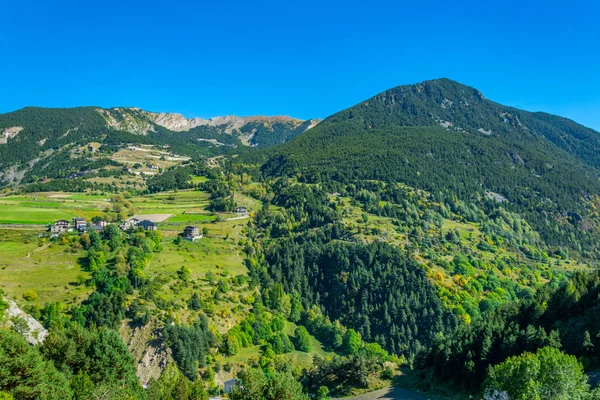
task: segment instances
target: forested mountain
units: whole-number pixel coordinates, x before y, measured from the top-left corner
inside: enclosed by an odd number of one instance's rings
[[[85,107],[57,109],[29,107],[16,111],[0,115],[0,180],[17,183],[37,164],[63,164],[74,157],[72,151],[75,146],[86,146],[90,141],[106,145],[139,144],[161,145],[168,148],[174,153],[195,157],[226,154],[237,148],[269,146],[287,141],[317,124],[319,120],[304,121],[286,117],[218,117],[206,120],[199,118],[188,119],[178,114],[154,113],[134,108],[111,108]]]
[[[600,134],[566,119],[542,113],[533,113],[503,106],[487,99],[477,90],[446,79],[442,79],[391,89],[355,106],[331,116],[314,128],[279,148],[265,153],[268,158],[261,171],[271,176],[296,176],[299,180],[310,183],[336,182],[346,184],[361,180],[380,180],[390,182],[400,182],[438,194],[442,193],[482,204],[489,197],[503,203],[503,207],[524,215],[548,243],[559,246],[574,245],[597,253],[596,241],[581,232],[597,232],[597,227],[592,218],[592,205],[600,191],[599,171],[600,161]],[[568,239],[575,234],[576,240]]]

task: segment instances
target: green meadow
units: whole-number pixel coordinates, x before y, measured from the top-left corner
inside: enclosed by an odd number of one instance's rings
[[[110,207],[110,196],[81,193],[51,192],[0,197],[0,224],[4,225],[0,230],[0,288],[11,298],[15,298],[20,305],[28,303],[21,297],[26,290],[33,289],[38,295],[37,304],[58,300],[70,303],[82,301],[89,290],[83,285],[76,285],[78,275],[88,276],[80,267],[78,259],[84,255],[83,250],[72,253],[70,247],[41,238],[47,231],[38,225],[49,224],[58,219],[70,219],[77,216],[89,219],[96,215],[103,216],[105,208]],[[151,214],[173,214],[167,220],[158,224],[163,236],[163,251],[153,257],[145,272],[150,278],[162,275],[170,279],[176,278],[178,270],[183,266],[189,267],[200,292],[210,294],[211,286],[207,284],[206,274],[210,272],[221,278],[247,273],[243,260],[243,248],[240,244],[247,221],[243,219],[227,220],[238,217],[232,213],[213,213],[207,209],[209,203],[207,194],[197,190],[183,190],[132,197],[131,200],[140,216]],[[184,242],[178,245],[173,242],[186,225],[198,225],[201,230],[208,229],[208,234],[195,242]],[[194,288],[186,288],[183,293],[175,293],[166,284],[160,294],[167,299],[184,298],[190,297]],[[225,302],[215,310],[224,314],[231,305]],[[261,203],[254,201],[243,202],[247,207],[258,208]],[[222,324],[231,325],[236,321],[229,319]]]
[[[42,243],[39,238],[40,230],[0,229],[0,287],[11,299],[15,299],[19,304],[30,303],[23,299],[22,295],[27,290],[33,290],[39,295],[35,303],[42,304],[54,301],[61,301],[67,303],[77,303],[83,300],[90,290],[84,286],[77,284],[77,278],[81,273],[86,279],[90,275],[80,269],[78,259],[83,256],[83,251],[72,253],[69,247],[50,242]]]
[[[50,193],[36,193],[26,196],[8,196],[0,197],[0,224],[24,224],[45,225],[59,219],[70,219],[74,217],[79,217],[90,218],[96,215],[101,215],[103,210],[109,205],[109,198],[106,196],[88,196],[81,194],[61,193],[52,192]]]

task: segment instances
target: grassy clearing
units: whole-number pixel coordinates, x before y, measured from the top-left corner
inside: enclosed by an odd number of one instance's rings
[[[163,251],[154,255],[144,272],[151,278],[162,276],[166,282],[158,293],[160,297],[175,304],[174,315],[184,321],[190,315],[186,311],[185,303],[195,291],[213,305],[211,321],[219,331],[225,332],[246,315],[250,306],[244,304],[244,298],[253,293],[244,285],[223,295],[216,301],[212,300],[216,287],[208,282],[206,275],[211,272],[217,281],[248,273],[244,264],[243,241],[247,220],[225,220],[237,216],[232,213],[213,213],[208,210],[208,194],[197,190],[184,190],[130,198],[139,215],[158,214],[173,214],[170,218],[158,224],[163,236]],[[38,304],[58,300],[66,302],[81,301],[89,291],[85,288],[74,285],[81,271],[77,258],[83,256],[83,252],[74,254],[65,252],[66,246],[55,244],[40,249],[38,235],[44,231],[40,228],[25,230],[15,227],[0,232],[0,285],[11,298],[16,297],[19,303],[25,303],[21,296],[25,290],[34,289],[39,295]],[[103,209],[111,206],[110,196],[96,194],[53,192],[0,197],[0,222],[7,224],[46,224],[58,219],[80,216],[90,219],[94,215],[104,215]],[[173,242],[186,225],[199,225],[201,230],[208,229],[208,234],[200,240],[177,245]],[[185,286],[177,285],[178,279],[177,271],[183,266],[189,267],[193,275],[190,284]],[[260,202],[244,198],[246,207],[260,207]]]
[[[62,301],[66,303],[80,302],[88,295],[89,289],[84,286],[77,286],[76,281],[79,274],[89,277],[87,273],[82,271],[78,263],[78,259],[83,256],[83,252],[71,253],[68,247],[53,243],[40,246],[38,236],[41,232],[32,230],[1,229],[0,234],[0,286],[9,298],[13,298],[20,304],[26,303],[22,296],[25,291],[30,289],[35,291],[39,296],[37,301],[32,303],[42,304],[53,301]]]
[[[192,184],[197,185],[197,184],[206,182],[209,179],[204,176],[199,176],[193,175],[191,178],[191,180]]]
[[[296,351],[292,352],[287,355],[294,366],[302,368],[307,368],[311,366],[313,362],[312,361],[314,356],[327,357],[332,357],[335,353],[325,350],[320,342],[316,338],[311,335],[311,352],[306,352]],[[292,337],[296,328],[296,324],[287,321],[283,331],[291,337]]]
[[[77,216],[79,217],[90,218],[96,215],[102,215],[103,210],[110,205],[108,196],[102,196],[98,195],[90,196],[60,192],[49,192],[47,193],[35,193],[25,196],[10,196],[0,197],[0,224],[47,224],[59,219],[70,219]]]
[[[70,219],[75,216],[73,213],[55,208],[37,208],[18,206],[13,206],[9,207],[0,207],[0,224],[47,224],[59,219]]]
[[[111,158],[115,161],[128,165],[137,163],[145,165],[146,164],[158,165],[162,169],[168,168],[172,166],[180,164],[188,158],[182,157],[171,157],[170,153],[149,147],[130,147],[125,149],[121,149],[117,152],[113,154]],[[139,171],[152,171],[150,168],[143,168]]]
[[[285,355],[293,366],[301,369],[310,367],[312,365],[314,356],[327,357],[332,357],[335,353],[326,351],[318,340],[311,335],[311,351],[309,352],[294,351]],[[242,364],[246,364],[250,361],[258,361],[262,353],[261,346],[257,345],[242,349],[238,354],[227,357],[223,357],[222,362],[225,363],[229,363],[237,370]],[[287,321],[283,331],[293,340],[294,331],[297,326],[293,323]]]

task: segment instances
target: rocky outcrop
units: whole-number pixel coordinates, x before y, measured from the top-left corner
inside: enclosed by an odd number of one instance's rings
[[[9,301],[9,306],[5,311],[7,321],[9,326],[21,334],[30,344],[35,345],[41,344],[44,340],[48,333],[46,329],[42,325],[42,324],[19,308],[14,301]]]
[[[183,115],[175,113],[155,113],[147,112],[146,114],[148,118],[158,125],[162,126],[170,130],[178,132],[187,131],[198,126],[207,125],[207,120],[200,118],[185,118]]]
[[[156,127],[143,116],[145,112],[135,108],[122,108],[104,109],[98,108],[98,112],[104,117],[107,123],[108,127],[118,130],[140,135],[146,135],[150,132],[154,132]]]
[[[8,139],[14,138],[17,134],[23,130],[23,127],[19,126],[14,126],[16,127],[12,127],[6,128],[0,132],[0,144],[6,144],[8,141]]]
[[[185,118],[183,115],[174,113],[156,113],[146,112],[147,117],[158,125],[174,131],[186,131],[199,126],[222,127],[224,133],[230,134],[235,130],[240,131],[246,124],[258,122],[270,126],[276,123],[284,123],[289,124],[294,128],[298,127],[306,121],[285,116],[275,116],[271,117],[259,116],[240,117],[236,116],[219,116],[208,119],[198,118]],[[314,126],[321,121],[314,118],[307,129]]]
[[[274,125],[279,124],[285,125],[286,129],[292,131],[302,127],[303,132],[317,125],[321,120],[312,118],[307,125],[307,121],[286,116],[251,116],[247,117],[229,116],[220,116],[208,119],[195,117],[187,118],[177,113],[158,113],[145,111],[138,108],[119,108],[103,109],[99,108],[98,112],[104,117],[107,123],[107,127],[136,134],[143,135],[156,131],[157,125],[175,132],[184,132],[200,126],[206,126],[218,128],[220,133],[229,134],[237,133],[245,144],[249,144],[248,140],[252,138],[256,130],[256,125],[259,124],[274,132]],[[253,128],[245,127],[253,123]]]
[[[144,326],[139,326],[132,328],[124,321],[121,327],[120,332],[121,337],[127,345],[129,350],[137,365],[137,375],[142,385],[146,385],[151,378],[158,379],[167,365],[173,361],[170,349],[163,344],[159,337],[159,331],[155,320]]]

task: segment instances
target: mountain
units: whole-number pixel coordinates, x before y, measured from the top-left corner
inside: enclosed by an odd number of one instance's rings
[[[187,118],[180,114],[174,113],[157,113],[145,111],[137,108],[116,108],[112,109],[98,109],[106,117],[109,124],[113,128],[139,134],[146,134],[155,130],[153,125],[157,125],[175,132],[187,132],[199,127],[207,127],[216,128],[221,134],[231,134],[240,138],[243,144],[258,147],[282,143],[315,126],[321,121],[317,119],[302,120],[284,116],[252,116],[248,117],[228,116],[221,116],[208,119],[198,118]]]
[[[210,156],[224,154],[236,148],[245,146],[262,147],[285,142],[316,125],[320,120],[300,120],[288,117],[239,117],[231,116],[208,119],[194,118],[188,119],[179,114],[150,112],[135,108],[112,108],[86,107],[55,109],[34,107],[28,107],[17,111],[0,115],[0,181],[7,183],[18,183],[39,163],[65,162],[73,157],[73,148],[84,146],[93,141],[106,145],[137,144],[147,144],[167,146],[174,152],[190,156]]]
[[[478,90],[447,79],[439,79],[391,89],[329,117],[311,130],[276,149],[267,153],[269,157],[261,169],[270,176],[296,176],[304,182],[340,182],[346,184],[362,180],[378,180],[403,183],[435,193],[439,192],[466,200],[478,200],[484,203],[489,197],[503,203],[503,207],[526,215],[547,240],[557,245],[569,243],[597,248],[592,237],[583,240],[581,232],[597,232],[597,224],[591,221],[593,204],[600,193],[600,134],[567,119],[543,113],[533,113],[501,105],[488,99]],[[580,237],[576,240],[567,238],[570,233]],[[565,227],[565,235],[553,232]]]

